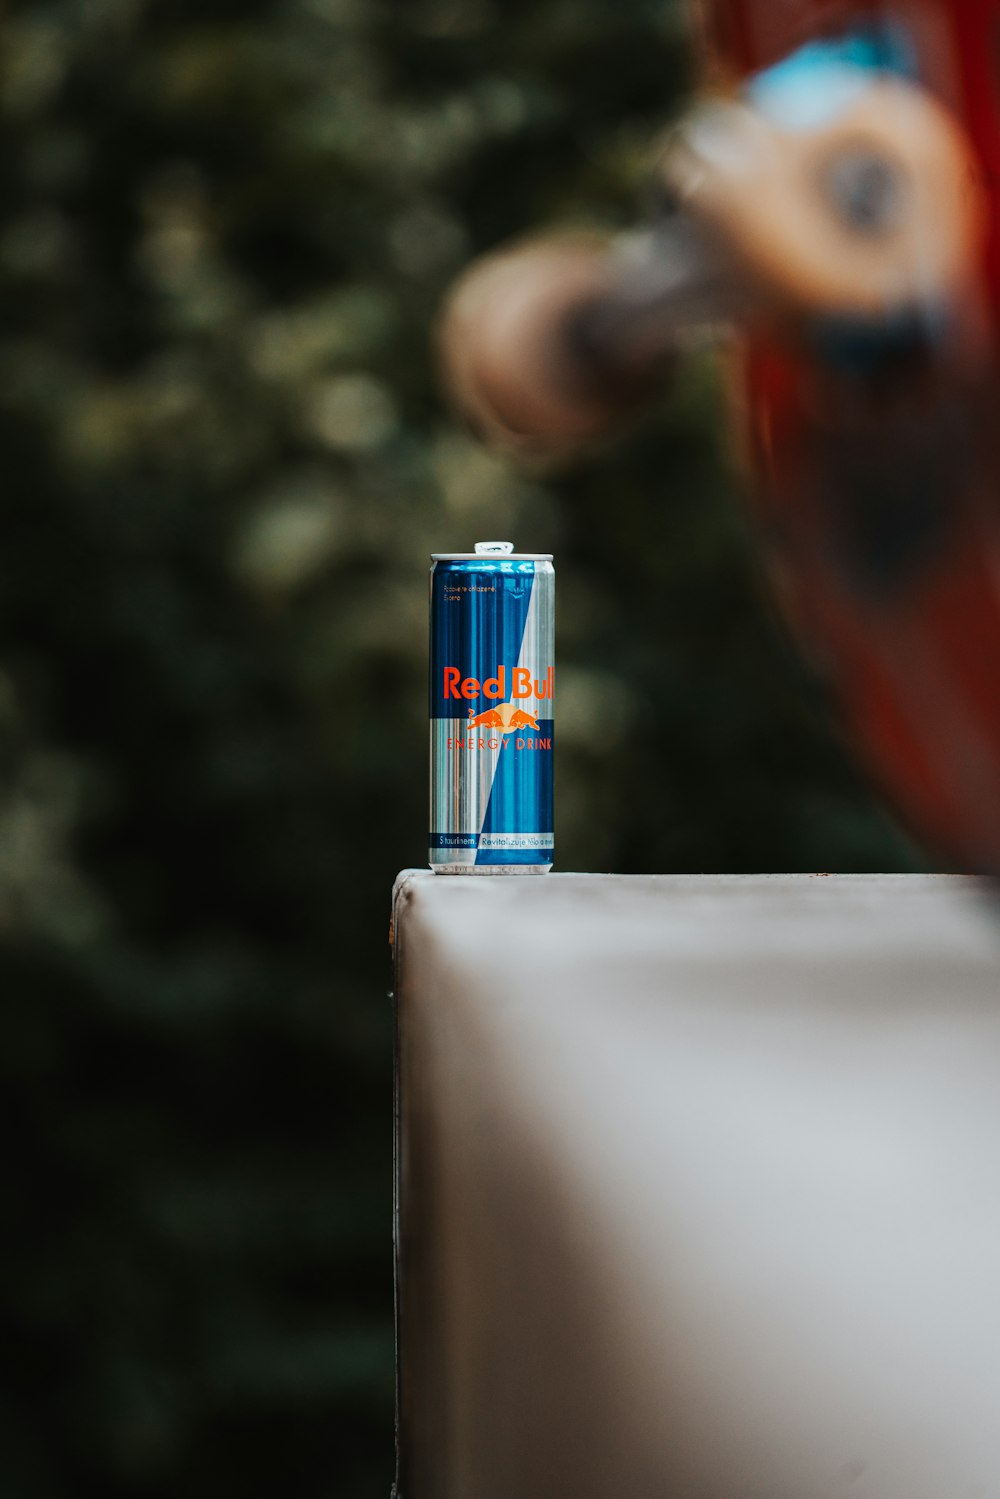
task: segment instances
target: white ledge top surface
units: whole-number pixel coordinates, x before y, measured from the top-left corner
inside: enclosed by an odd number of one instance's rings
[[[785,974],[791,981],[836,966],[835,982],[842,986],[850,974],[866,972],[879,995],[898,986],[913,1000],[944,982],[964,994],[1000,999],[1000,893],[969,877],[946,875],[671,875],[649,876],[558,873],[541,876],[460,877],[410,869],[397,878],[394,897],[395,919],[415,920],[432,928],[458,962],[464,957],[485,972],[489,958],[504,955],[569,972],[589,990],[588,974],[609,961],[635,982],[666,964],[674,974],[687,966],[721,972],[736,964],[745,995]]]

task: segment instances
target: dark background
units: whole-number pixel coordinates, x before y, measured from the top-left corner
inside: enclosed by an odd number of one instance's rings
[[[3,460],[0,601],[0,1095],[4,1104],[0,1460],[2,1499],[312,1499],[386,1494],[391,1478],[391,1043],[387,919],[393,873],[424,860],[426,554],[497,536],[556,553],[559,585],[558,863],[564,868],[628,871],[897,869],[916,864],[846,764],[815,686],[770,617],[721,440],[719,373],[701,356],[631,437],[587,465],[544,483],[492,459],[449,418],[434,384],[431,327],[444,288],[472,253],[540,223],[627,224],[636,213],[655,135],[682,100],[689,68],[680,11],[665,0],[232,0],[59,0],[10,8],[2,25],[0,422]]]

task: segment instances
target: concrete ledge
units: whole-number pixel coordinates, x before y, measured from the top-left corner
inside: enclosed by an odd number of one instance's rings
[[[395,905],[399,1054],[400,1499],[816,1499],[845,1494],[894,1499],[1000,1495],[1000,924],[978,885],[952,877],[599,877],[475,880],[410,873],[398,882]]]

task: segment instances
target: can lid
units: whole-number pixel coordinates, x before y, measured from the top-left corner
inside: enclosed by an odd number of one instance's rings
[[[432,553],[432,560],[437,561],[462,560],[474,560],[478,558],[498,557],[507,560],[529,560],[533,561],[552,560],[553,553],[518,553],[514,551],[514,543],[505,541],[476,541],[474,552]]]

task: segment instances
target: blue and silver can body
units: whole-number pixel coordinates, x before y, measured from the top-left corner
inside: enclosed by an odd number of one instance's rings
[[[510,543],[478,543],[474,553],[434,554],[430,582],[430,865],[438,873],[477,874],[545,873],[552,867],[553,849],[554,571],[550,554],[517,554]]]

